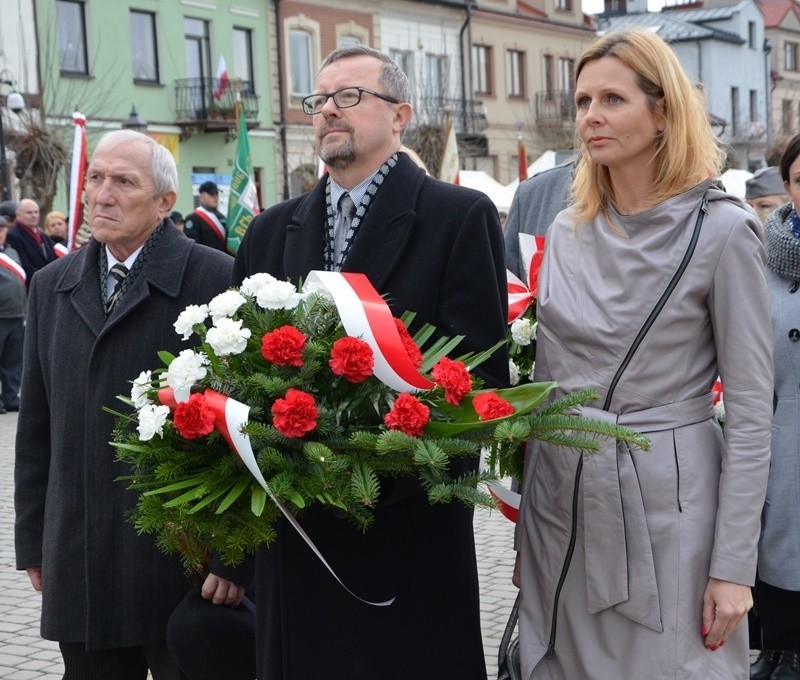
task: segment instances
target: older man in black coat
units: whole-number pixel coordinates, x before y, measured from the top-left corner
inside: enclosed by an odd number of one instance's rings
[[[430,179],[407,155],[399,152],[402,134],[412,115],[408,79],[388,57],[368,47],[339,50],[325,60],[316,80],[316,94],[304,99],[304,110],[313,116],[317,150],[330,172],[307,194],[268,209],[250,226],[236,257],[235,282],[259,271],[296,281],[316,269],[364,272],[398,315],[407,310],[417,312],[417,321],[433,323],[443,335],[465,334],[460,351],[488,349],[505,336],[506,302],[502,235],[497,212],[486,195]],[[299,520],[343,582],[359,596],[374,602],[396,597],[392,605],[378,608],[358,600],[338,585],[290,525],[280,522],[277,542],[259,555],[257,574],[258,677],[262,680],[306,680],[317,678],[404,680],[485,680],[486,674],[481,638],[477,575],[471,510],[457,503],[430,506],[422,489],[410,480],[386,481],[373,526],[363,534],[329,510],[309,509]],[[483,367],[483,377],[494,385],[508,382],[508,355],[501,349]]]
[[[16,445],[16,567],[26,570],[35,589],[42,592],[42,636],[60,642],[67,678],[145,679],[149,667],[155,680],[181,678],[167,651],[165,630],[170,613],[190,588],[178,557],[162,554],[151,536],[139,536],[125,514],[136,503],[136,494],[115,478],[127,473],[109,444],[115,419],[102,408],[117,404],[116,395],[130,394],[131,382],[141,371],[157,367],[159,349],[176,353],[187,346],[170,326],[187,305],[205,303],[229,285],[232,260],[228,255],[193,244],[166,218],[176,199],[177,173],[170,153],[148,137],[128,130],[106,134],[96,149],[86,175],[88,213],[93,239],[82,249],[38,272],[30,287],[21,406]],[[244,589],[210,574],[203,586],[216,603],[238,604]]]

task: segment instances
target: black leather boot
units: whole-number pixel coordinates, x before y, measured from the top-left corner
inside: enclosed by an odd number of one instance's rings
[[[793,652],[782,652],[778,664],[775,668],[770,676],[769,680],[800,680],[800,655]]]
[[[766,650],[762,650],[759,654],[758,658],[750,665],[750,680],[770,680],[773,672],[777,666],[779,662],[781,654],[779,651]]]

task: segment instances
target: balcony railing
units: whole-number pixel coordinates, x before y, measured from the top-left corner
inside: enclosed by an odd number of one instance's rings
[[[214,98],[214,90],[217,83],[217,78],[189,78],[175,81],[176,115],[178,124],[207,131],[226,130],[235,126],[234,108],[236,97],[236,84],[240,87],[240,97],[246,120],[254,123],[258,116],[258,99],[251,81],[238,81],[230,83],[218,100]]]
[[[480,101],[434,96],[418,97],[413,103],[414,111],[412,126],[433,125],[442,126],[445,122],[448,111],[457,135],[473,135],[487,129],[488,123],[483,105]]]
[[[567,90],[550,90],[537,92],[535,98],[535,120],[537,125],[551,125],[561,123],[573,123],[575,118],[574,92]]]

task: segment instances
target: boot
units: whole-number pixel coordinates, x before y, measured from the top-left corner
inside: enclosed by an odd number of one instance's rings
[[[758,658],[750,665],[750,680],[770,680],[772,674],[779,662],[780,658],[780,652],[769,650],[762,650],[759,654]]]
[[[779,663],[775,668],[770,676],[769,680],[800,680],[800,656],[794,652],[781,652]]]

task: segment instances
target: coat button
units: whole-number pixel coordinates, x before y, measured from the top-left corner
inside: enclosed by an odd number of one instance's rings
[[[790,340],[793,342],[798,342],[799,339],[800,341],[800,331],[796,328],[794,328],[790,330],[788,335]]]

